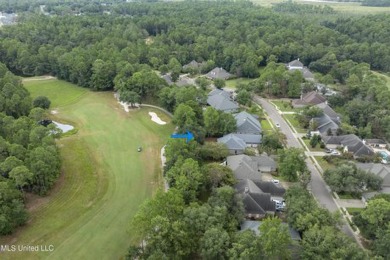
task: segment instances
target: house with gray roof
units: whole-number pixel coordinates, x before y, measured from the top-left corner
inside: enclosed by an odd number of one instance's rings
[[[253,231],[258,237],[260,235],[260,231],[259,227],[260,227],[262,223],[261,221],[245,220],[241,225],[240,231],[244,232],[243,231],[249,230]],[[283,222],[282,224],[283,226],[287,226],[290,234],[291,239],[297,241],[301,240],[301,236],[300,236],[299,232],[292,228],[293,227],[288,226],[288,224]]]
[[[238,137],[233,134],[229,134],[217,139],[217,142],[220,143],[225,144],[225,145],[229,151],[230,154],[243,154],[247,146],[247,145],[244,140]]]
[[[264,217],[268,214],[274,214],[276,209],[275,203],[272,199],[274,195],[280,197],[284,195],[285,189],[271,182],[254,181],[247,179],[241,180],[235,186],[236,192],[242,196],[242,197],[246,215],[247,218],[254,219],[259,219]]]
[[[205,65],[207,63],[205,62],[197,62],[194,60],[192,60],[192,61],[187,64],[186,63],[183,67],[183,70],[192,69],[198,70],[199,71],[201,67]]]
[[[216,109],[224,112],[231,113],[235,112],[237,111],[239,107],[236,103],[232,101],[230,97],[230,93],[227,92],[222,90],[216,89],[215,89],[208,94],[207,100],[207,104]]]
[[[365,139],[367,145],[368,145],[375,148],[379,148],[383,149],[386,148],[387,144],[383,139]]]
[[[233,77],[233,75],[227,72],[227,71],[220,67],[217,67],[215,68],[205,75],[207,78],[212,79],[221,79],[226,80],[232,77]]]
[[[348,134],[350,135],[334,136],[322,136],[322,138],[325,144],[328,148],[339,148],[339,147],[343,148],[343,152],[350,153],[352,153],[354,157],[356,157],[373,156],[375,153],[372,148],[365,144],[360,138],[353,134]]]
[[[304,66],[302,62],[299,61],[299,57],[298,59],[294,60],[287,64],[288,71],[289,70],[303,70]]]
[[[255,134],[259,135],[262,133],[262,129],[259,120],[252,115],[244,111],[233,116],[236,120],[237,124],[237,128],[236,133],[243,134]]]
[[[306,106],[311,105],[316,105],[322,103],[326,101],[326,98],[322,95],[319,93],[315,91],[312,91],[302,95],[300,99],[293,100],[292,105],[297,108]]]
[[[308,81],[314,81],[314,75],[308,68],[304,67],[301,71],[304,79]]]
[[[265,154],[261,154],[263,155],[256,156],[252,156],[252,159],[257,161],[258,168],[260,171],[261,172],[266,172],[268,173],[275,172],[277,168],[277,165],[275,160],[269,156]]]
[[[333,121],[337,124],[339,124],[341,121],[341,116],[337,113],[325,102],[315,105],[315,106],[321,109],[325,115],[326,115]]]
[[[311,120],[312,125],[315,122],[317,125],[317,131],[322,135],[326,135],[330,132],[329,131],[333,134],[332,135],[336,134],[337,130],[339,127],[339,125],[332,120],[329,116],[324,113],[321,117],[313,118]]]
[[[261,175],[260,171],[258,167],[258,163],[254,158],[247,155],[241,154],[242,155],[238,155],[228,156],[226,162],[227,166],[232,170],[237,180],[242,180],[246,179],[255,180],[261,180]]]
[[[358,168],[363,170],[374,175],[378,176],[383,179],[382,188],[389,187],[390,187],[390,166],[385,165],[377,163],[356,163],[356,164]]]

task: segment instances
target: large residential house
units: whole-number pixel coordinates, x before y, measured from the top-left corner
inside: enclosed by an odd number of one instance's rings
[[[217,67],[215,68],[205,75],[207,78],[212,79],[221,79],[226,80],[232,77],[233,77],[233,75],[227,72],[227,71],[220,67]]]
[[[247,155],[241,154],[243,155],[240,155],[228,156],[226,162],[227,166],[233,171],[234,175],[237,180],[241,180],[248,179],[261,181],[261,174],[258,166],[258,162],[253,158]]]
[[[326,101],[326,98],[322,95],[319,93],[315,91],[312,91],[302,95],[300,99],[293,100],[292,105],[297,108],[306,106],[311,105],[317,105]]]
[[[277,167],[276,162],[270,157],[266,155],[254,156],[250,156],[241,154],[243,155],[236,155],[228,156],[226,161],[226,165],[231,168],[237,180],[249,179],[254,180],[261,180],[261,172],[275,172]]]
[[[161,76],[167,83],[167,84],[171,86],[171,85],[175,84],[175,85],[180,87],[185,86],[195,85],[195,80],[190,78],[186,75],[180,75],[177,81],[175,82],[174,83],[170,74],[166,74]]]
[[[339,126],[336,122],[331,119],[328,115],[324,113],[321,117],[313,118],[310,123],[313,124],[315,123],[317,126],[317,130],[320,135],[327,135],[330,133],[332,134],[330,135],[335,135]]]
[[[194,60],[191,61],[191,62],[183,66],[183,70],[193,69],[194,70],[200,71],[201,67],[207,64],[205,63],[207,62],[197,62]]]
[[[252,115],[245,111],[244,111],[234,115],[237,123],[237,128],[236,133],[243,134],[252,134],[259,135],[262,133],[262,129],[259,120]]]
[[[234,116],[236,120],[237,128],[236,132],[226,135],[223,137],[218,139],[218,142],[223,143],[227,146],[231,154],[239,154],[244,151],[237,150],[237,142],[238,144],[237,138],[241,139],[246,145],[246,147],[257,147],[261,143],[262,137],[261,132],[262,134],[262,129],[260,124],[257,118],[247,112],[243,111],[235,115]]]
[[[352,153],[355,158],[357,157],[372,156],[375,154],[375,153],[371,147],[365,144],[365,142],[360,139],[360,138],[353,134],[348,134],[350,135],[334,136],[322,136],[322,138],[325,144],[328,148],[343,148],[343,152],[346,153]]]
[[[382,188],[389,187],[390,189],[390,166],[385,165],[377,163],[356,163],[356,164],[358,168],[363,170],[374,175],[378,176],[383,179]]]
[[[285,192],[284,188],[275,184],[271,182],[254,181],[247,179],[241,180],[235,186],[236,191],[242,196],[245,210],[246,217],[250,219],[259,219],[263,218],[268,214],[274,214],[276,209],[276,205],[274,200],[281,200]]]
[[[225,112],[229,113],[233,113],[237,111],[239,107],[236,103],[231,100],[231,94],[223,90],[217,89],[215,89],[208,94],[207,103],[207,104],[216,109]]]
[[[252,230],[258,237],[260,234],[260,229],[259,229],[262,224],[262,222],[260,221],[249,220],[245,220],[241,225],[240,231]],[[286,223],[282,223],[282,225],[287,226],[290,234],[291,239],[295,241],[300,241],[301,239],[301,237],[298,231],[292,228]]]
[[[217,142],[225,145],[229,151],[230,154],[236,154],[234,155],[243,154],[247,146],[247,145],[244,140],[238,137],[233,134],[229,134],[217,139]]]
[[[304,79],[310,81],[314,81],[314,76],[312,72],[306,67],[304,66],[302,62],[299,61],[299,59],[292,61],[286,65],[287,69],[291,71],[295,70],[299,70],[301,72]]]

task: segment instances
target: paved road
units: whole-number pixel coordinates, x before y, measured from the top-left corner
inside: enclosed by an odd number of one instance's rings
[[[320,205],[325,208],[332,212],[338,211],[339,208],[332,196],[329,189],[326,184],[317,168],[314,165],[310,158],[307,158],[306,161],[308,168],[311,173],[311,181],[309,185],[311,192]],[[302,146],[291,129],[279,113],[274,106],[264,99],[257,96],[253,97],[255,102],[262,106],[274,124],[278,123],[280,126],[279,130],[286,136],[287,140],[287,147],[303,148]],[[352,230],[349,225],[342,225],[342,231],[347,235],[356,239]]]

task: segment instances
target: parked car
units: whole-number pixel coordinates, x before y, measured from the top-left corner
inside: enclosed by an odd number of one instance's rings
[[[326,153],[330,153],[334,150],[327,148],[326,148],[324,150]]]
[[[340,152],[336,150],[334,150],[330,152],[332,153],[330,154],[335,155],[340,155]]]
[[[280,128],[280,124],[279,123],[275,123],[275,126],[278,128]]]
[[[138,147],[137,151],[140,152],[142,151],[142,147],[140,147],[142,146]]]
[[[276,179],[272,179],[272,182],[276,184],[279,184],[280,182],[280,181]]]

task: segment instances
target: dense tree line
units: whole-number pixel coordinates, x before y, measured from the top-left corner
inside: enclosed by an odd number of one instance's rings
[[[59,155],[54,140],[53,134],[55,130],[54,126],[46,127],[38,124],[39,120],[43,119],[44,111],[41,107],[32,108],[32,101],[30,96],[26,89],[22,86],[21,79],[8,71],[3,64],[0,64],[0,180],[0,234],[8,234],[16,227],[24,223],[27,218],[27,214],[24,208],[24,192],[32,192],[43,195],[50,189],[59,174],[60,164]]]
[[[0,31],[0,58],[12,72],[25,75],[39,75],[49,73],[84,87],[100,90],[116,88],[120,89],[135,73],[155,69],[169,71],[177,75],[178,68],[192,60],[203,61],[224,68],[238,76],[251,77],[259,77],[259,65],[265,65],[273,61],[285,63],[298,57],[306,65],[313,64],[312,68],[320,72],[327,72],[318,63],[333,57],[342,62],[350,59],[356,62],[367,62],[372,68],[388,71],[390,67],[389,55],[390,47],[386,45],[387,32],[383,30],[383,20],[389,20],[387,15],[382,19],[366,18],[366,28],[376,28],[376,34],[370,36],[368,32],[358,36],[352,33],[359,30],[360,18],[353,18],[320,24],[309,17],[291,15],[287,16],[273,12],[269,9],[253,6],[250,2],[234,3],[204,2],[198,5],[183,2],[166,4],[123,3],[110,5],[111,15],[92,15],[74,16],[70,15],[50,16],[27,14],[22,16],[18,25],[4,28]],[[277,72],[283,76],[281,80],[272,82],[272,86],[280,85],[280,90],[271,90],[278,94],[293,97],[299,95],[298,75],[284,73],[279,67]],[[355,30],[345,29],[344,24],[350,24]],[[261,76],[265,80],[272,76]],[[136,93],[143,99],[142,93]]]
[[[365,209],[358,213],[354,214],[353,220],[359,228],[364,236],[374,241],[369,245],[375,254],[384,257],[384,259],[389,256],[390,236],[390,194],[379,194],[369,200]]]
[[[302,234],[301,255],[302,259],[367,259],[367,255],[363,250],[359,248],[357,244],[345,235],[337,228],[339,224],[339,215],[333,215],[327,210],[318,206],[318,204],[305,188],[301,186],[293,186],[287,192],[285,197],[288,209],[287,216],[288,223]]]
[[[324,6],[318,5],[319,6],[307,4],[299,4],[290,0],[290,1],[283,2],[274,4],[272,8],[274,11],[279,12],[295,13],[300,14],[335,14],[336,12],[333,8],[327,5],[322,5]]]

